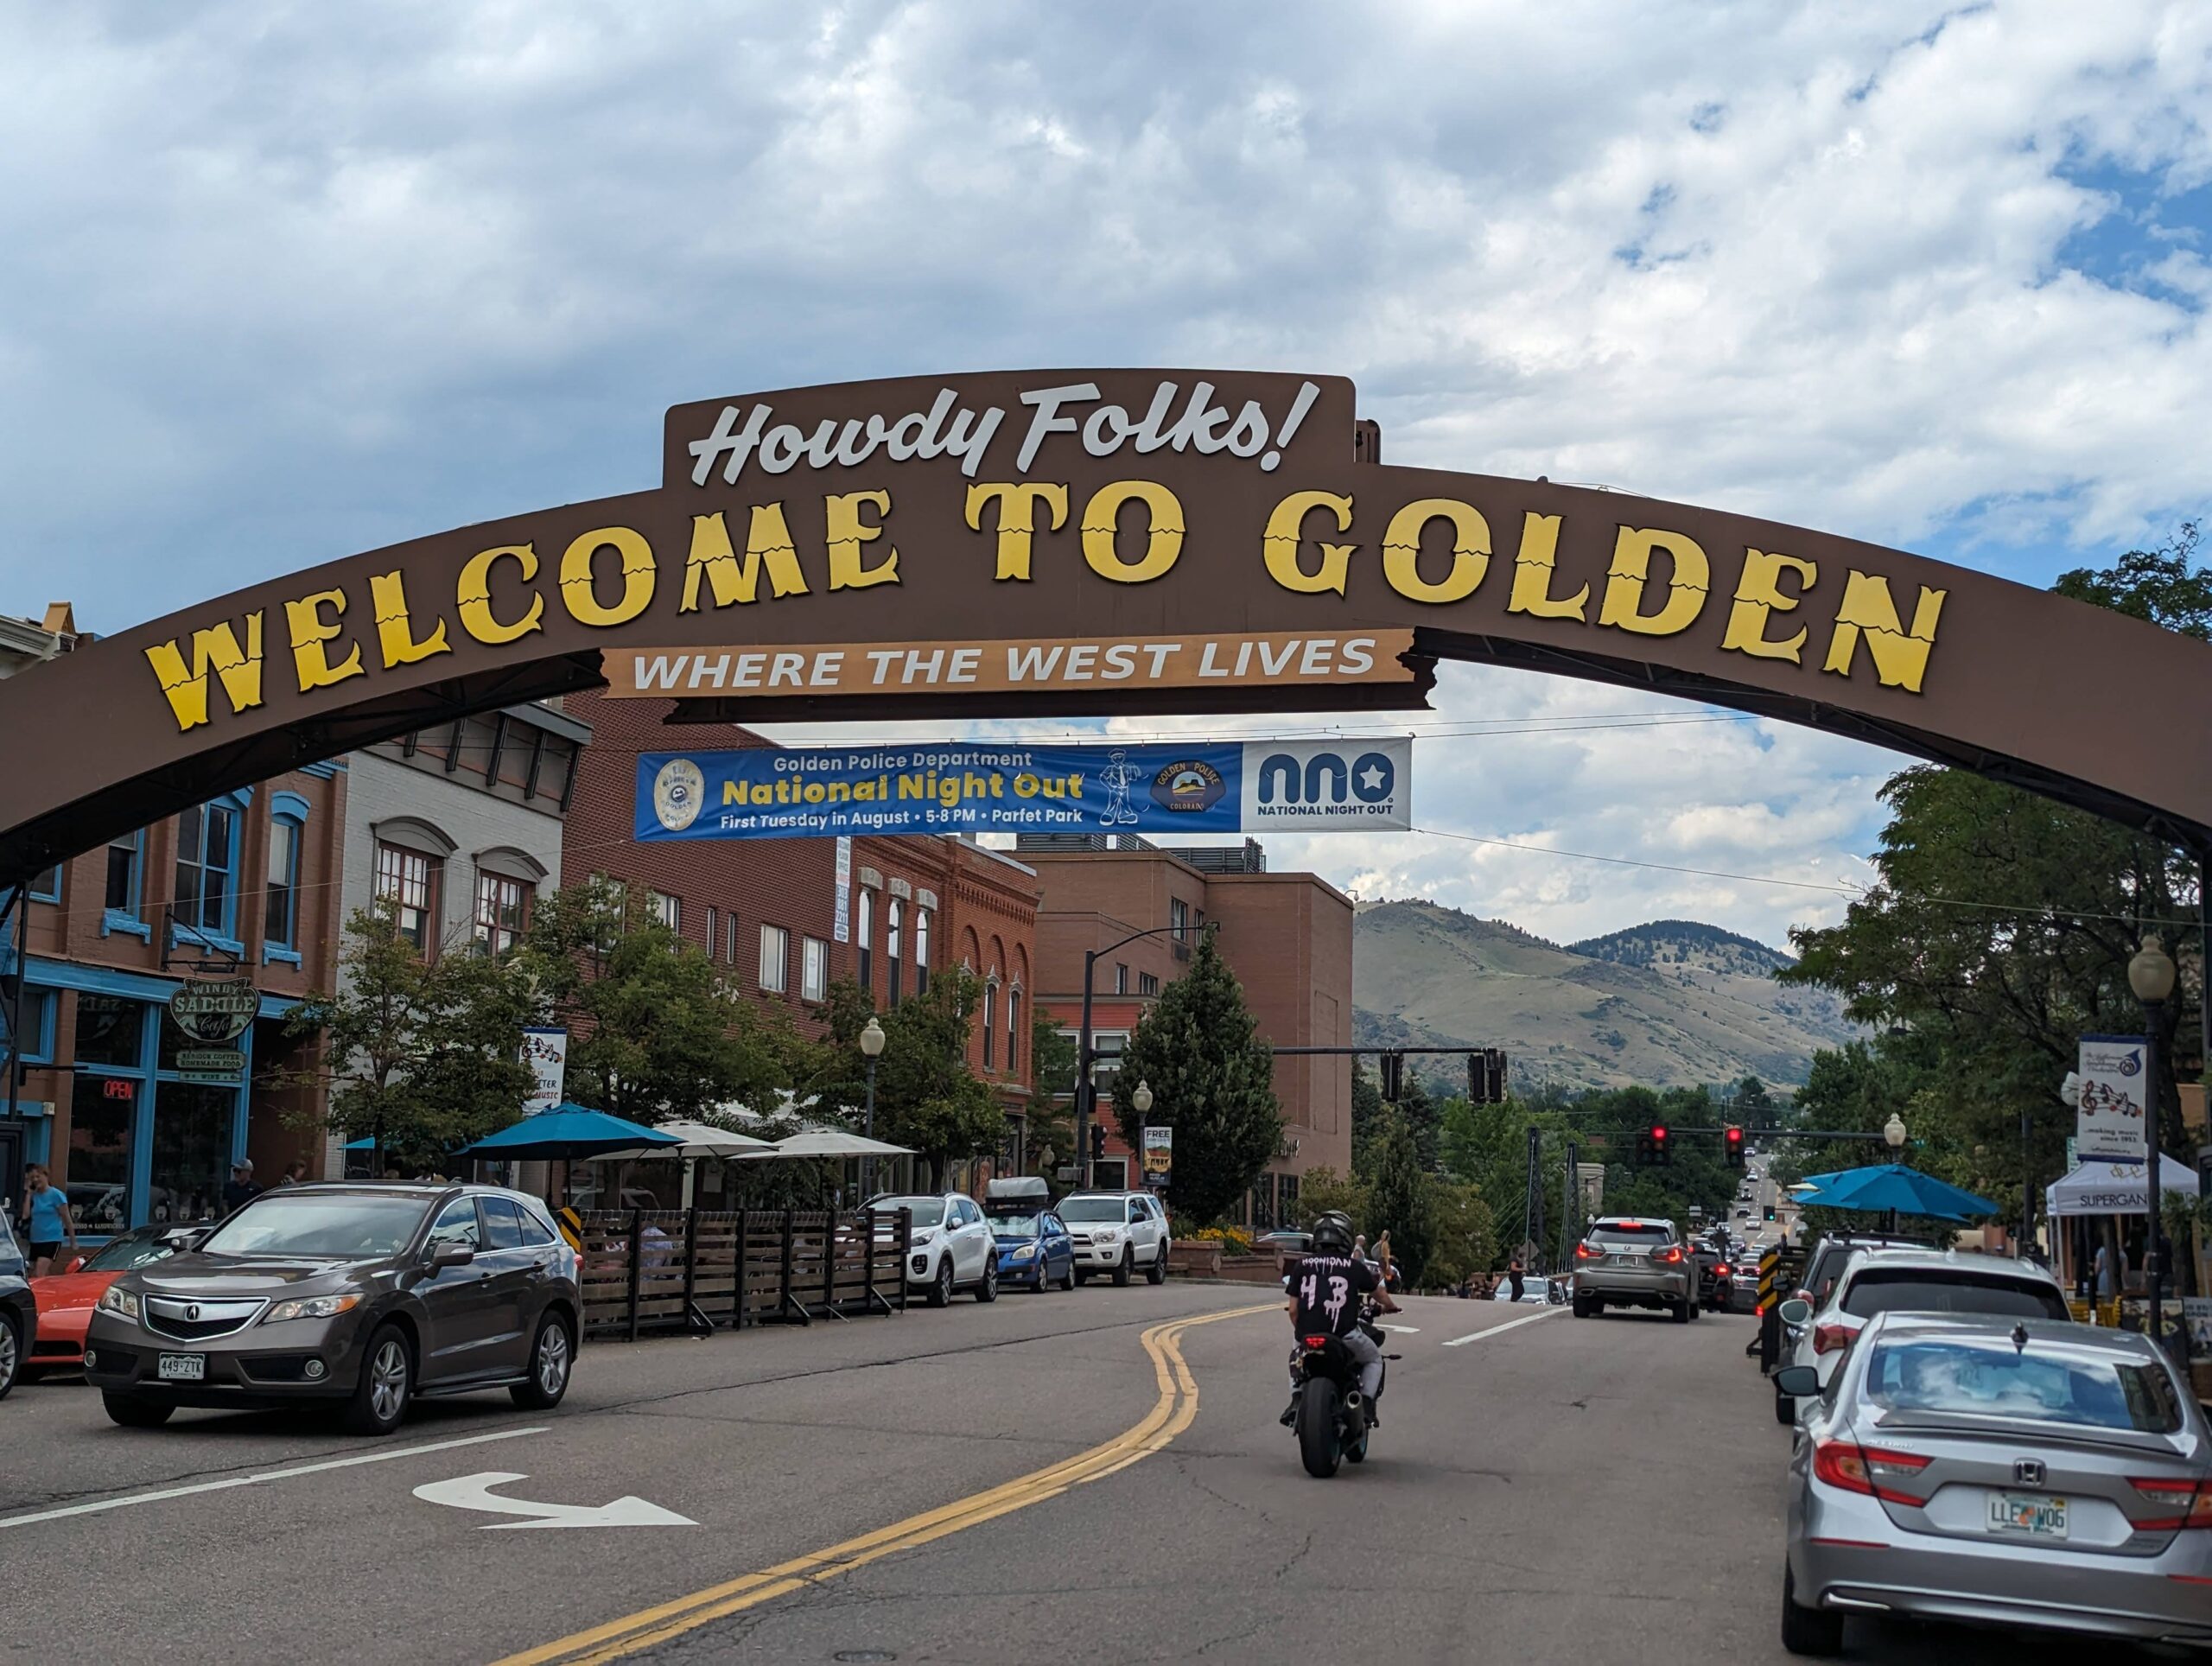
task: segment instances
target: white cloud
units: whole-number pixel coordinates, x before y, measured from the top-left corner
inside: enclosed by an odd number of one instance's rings
[[[1058,363],[1246,364],[1351,372],[1395,459],[1610,484],[1927,548],[2043,582],[2058,559],[2154,535],[2204,503],[2198,438],[2212,423],[2202,213],[2185,194],[2212,179],[2212,9],[2143,0],[1764,4],[1230,4],[1143,10],[855,0],[830,8],[432,3],[348,11],[241,2],[219,8],[0,8],[0,487],[10,508],[0,564],[11,612],[67,593],[109,630],[247,580],[515,509],[635,488],[652,479],[662,406],[718,393],[922,369]],[[1871,842],[1881,755],[1762,722],[1432,740],[1421,748],[1423,819],[1455,830],[1686,867],[1840,882]],[[1430,840],[1279,841],[1279,849],[1370,890],[1435,894],[1567,937],[1656,912],[1696,912],[1765,936],[1836,908],[1831,895]],[[1661,703],[1498,671],[1447,677],[1444,716],[1559,718]]]

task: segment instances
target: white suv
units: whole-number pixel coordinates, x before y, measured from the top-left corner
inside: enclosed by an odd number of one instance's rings
[[[979,1205],[963,1193],[949,1193],[934,1196],[889,1196],[874,1199],[869,1206],[879,1211],[911,1211],[912,1234],[905,1279],[909,1288],[925,1290],[930,1307],[947,1307],[957,1289],[970,1290],[980,1303],[995,1300],[998,1280],[997,1244]]]
[[[1069,1229],[1073,1242],[1076,1280],[1083,1283],[1092,1273],[1110,1273],[1116,1285],[1127,1286],[1138,1270],[1154,1286],[1164,1281],[1167,1272],[1170,1232],[1167,1219],[1158,1200],[1147,1192],[1076,1192],[1063,1199],[1056,1211]]]

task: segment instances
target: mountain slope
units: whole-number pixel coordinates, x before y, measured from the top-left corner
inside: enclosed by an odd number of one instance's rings
[[[1697,922],[1662,920],[1562,948],[1515,928],[1428,902],[1363,903],[1356,916],[1355,1031],[1362,1044],[1499,1046],[1510,1053],[1516,1082],[1577,1087],[1630,1084],[1694,1085],[1755,1074],[1773,1086],[1802,1084],[1815,1049],[1840,1045],[1856,1033],[1831,994],[1777,985],[1771,974],[1789,957],[1752,940]],[[1463,1073],[1440,1061],[1428,1073],[1455,1083]]]

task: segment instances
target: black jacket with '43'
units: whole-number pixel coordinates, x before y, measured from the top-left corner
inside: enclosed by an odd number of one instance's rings
[[[1357,1326],[1362,1306],[1359,1298],[1381,1288],[1380,1269],[1372,1262],[1355,1257],[1306,1255],[1291,1266],[1288,1287],[1296,1303],[1294,1327],[1300,1336],[1325,1333],[1338,1338],[1350,1335]]]

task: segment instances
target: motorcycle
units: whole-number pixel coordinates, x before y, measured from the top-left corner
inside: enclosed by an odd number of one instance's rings
[[[1294,1358],[1298,1381],[1296,1415],[1293,1422],[1305,1469],[1318,1479],[1335,1476],[1341,1461],[1364,1462],[1371,1430],[1369,1407],[1359,1387],[1360,1366],[1342,1339],[1329,1334],[1300,1336]],[[1363,1304],[1360,1327],[1379,1346],[1383,1338],[1373,1322],[1375,1305]],[[1386,1361],[1401,1356],[1385,1352]]]

